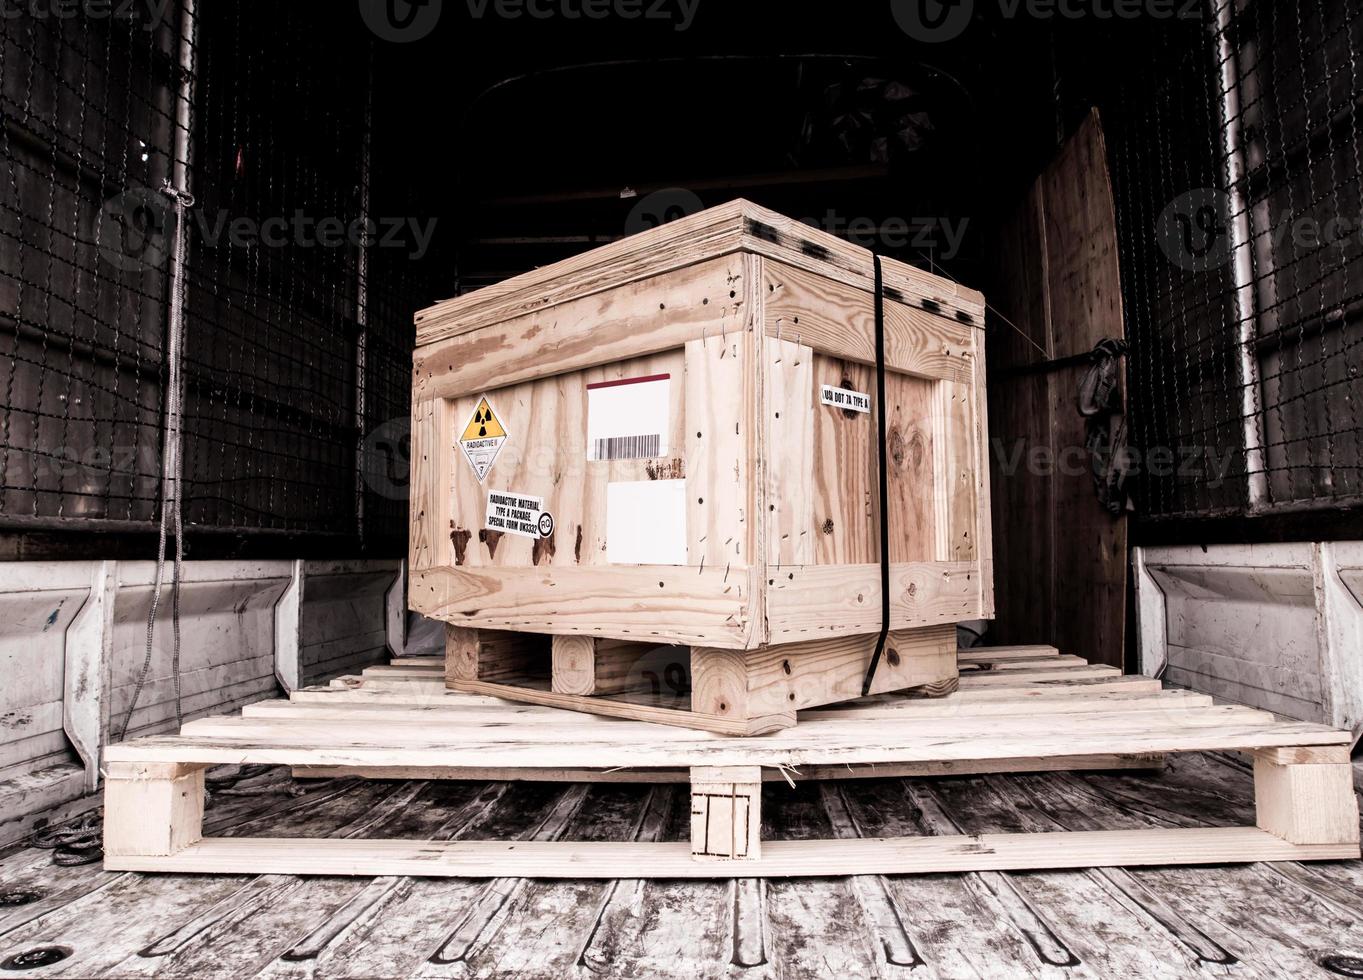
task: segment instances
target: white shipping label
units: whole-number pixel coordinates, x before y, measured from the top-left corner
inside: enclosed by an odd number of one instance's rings
[[[537,539],[548,536],[554,531],[553,517],[543,511],[543,498],[501,491],[489,491],[485,521],[486,529]]]
[[[870,413],[872,409],[870,395],[825,384],[821,388],[821,403],[826,406],[863,413]]]
[[[609,483],[607,495],[607,560],[612,564],[681,566],[687,564],[686,501],[686,480]]]
[[[588,385],[587,457],[588,461],[602,461],[662,457],[669,452],[668,439],[670,423],[671,376],[664,374]]]

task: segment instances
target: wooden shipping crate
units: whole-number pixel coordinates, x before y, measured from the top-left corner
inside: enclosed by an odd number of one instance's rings
[[[410,605],[450,625],[449,686],[535,702],[747,735],[789,727],[800,708],[857,698],[882,624],[876,390],[875,277],[872,253],[741,199],[441,304],[418,314],[413,396]],[[980,294],[900,262],[883,261],[891,632],[872,690],[952,690],[956,674],[954,623],[993,615],[983,351],[984,302]]]

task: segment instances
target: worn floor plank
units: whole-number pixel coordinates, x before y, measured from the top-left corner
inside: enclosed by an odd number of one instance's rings
[[[1361,862],[825,879],[759,882],[445,880],[143,875],[51,866],[49,852],[25,849],[0,856],[0,894],[36,894],[28,904],[0,907],[0,960],[45,945],[68,947],[71,956],[56,965],[14,976],[267,978],[546,977],[1037,977],[1339,977],[1363,961],[1363,869]],[[1130,772],[869,780],[766,786],[763,830],[772,838],[862,837],[995,831],[1198,826],[1252,822],[1252,782],[1243,761],[1231,755],[1175,756],[1164,773]],[[492,839],[681,840],[687,835],[687,794],[671,786],[365,782],[356,780],[296,783],[276,771],[212,796],[206,824],[226,836],[336,837],[360,833],[408,839]]]
[[[1237,959],[1236,976],[1341,975],[1337,967],[1345,963],[1343,975],[1359,971],[1363,961],[1363,886],[1363,868],[1355,861],[1316,865],[1268,864],[1223,867],[1214,874],[1189,874],[1187,868],[1145,869],[1129,872],[1186,918],[1202,922],[1205,934]],[[1252,819],[1253,804],[1248,775],[1243,766],[1210,756],[1182,757],[1167,779],[1154,783],[1139,775],[1127,781],[1105,777],[1073,782],[1019,778],[1017,785],[1032,789],[1031,797],[1069,829],[1083,829],[1086,822],[1130,820],[1132,826],[1191,826],[1204,822]],[[1333,961],[1336,970],[1325,970],[1321,964]]]

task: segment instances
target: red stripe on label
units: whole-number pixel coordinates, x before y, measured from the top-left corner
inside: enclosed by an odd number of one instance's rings
[[[589,384],[587,390],[595,390],[614,387],[670,380],[670,374],[660,374],[651,376]]]

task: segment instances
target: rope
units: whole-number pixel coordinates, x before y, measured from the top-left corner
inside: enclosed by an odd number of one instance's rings
[[[186,282],[184,267],[186,248],[186,212],[193,204],[192,196],[175,188],[167,181],[162,191],[173,200],[175,215],[172,276],[168,332],[168,375],[163,443],[163,461],[156,571],[148,618],[144,661],[117,740],[125,739],[150,671],[153,656],[157,614],[159,610],[165,577],[167,538],[174,537],[174,553],[171,590],[173,644],[172,659],[176,729],[183,727],[182,693],[180,664],[181,652],[180,601],[183,555],[182,527],[182,424],[184,408],[184,389],[182,368]]]
[[[52,863],[59,866],[70,867],[92,864],[103,859],[102,841],[103,837],[102,815],[96,812],[84,815],[66,823],[35,830],[28,841],[35,848],[53,851]]]

